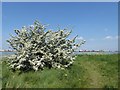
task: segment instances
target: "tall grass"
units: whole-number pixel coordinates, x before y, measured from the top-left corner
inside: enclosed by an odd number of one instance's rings
[[[42,71],[34,72],[35,71],[25,72],[27,73],[12,72],[8,67],[7,63],[5,62],[2,63],[2,76],[3,74],[2,81],[3,79],[2,86],[4,88],[112,88],[117,88],[118,86],[118,55],[116,54],[112,55],[78,55],[73,65],[67,69],[63,70],[59,69],[50,69],[46,68]],[[7,60],[7,58],[2,58],[2,62],[3,61]]]

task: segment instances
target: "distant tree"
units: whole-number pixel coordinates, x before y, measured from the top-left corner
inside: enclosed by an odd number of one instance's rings
[[[67,31],[66,29],[62,30],[55,31],[49,30],[45,32],[46,28],[46,25],[43,25],[37,21],[35,21],[34,24],[28,27],[22,27],[22,29],[20,30],[15,30],[16,36],[12,36],[11,34],[11,38],[8,40],[7,41],[16,52],[15,54],[10,57],[10,63],[9,61],[10,67],[14,70],[20,70],[24,71],[28,70],[32,70],[32,69],[36,71],[40,69],[44,69],[44,67],[55,68],[59,68],[63,69],[69,67],[74,62],[75,56],[73,56],[73,52],[76,51],[74,50],[86,42],[83,40],[79,41],[81,42],[77,44],[76,45],[75,40],[77,37],[77,36],[72,39],[73,40],[68,40],[67,38],[71,33],[71,31]]]

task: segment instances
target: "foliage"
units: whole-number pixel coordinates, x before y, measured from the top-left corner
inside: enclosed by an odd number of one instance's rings
[[[78,55],[75,62],[74,62],[73,66],[68,68],[64,70],[58,69],[54,69],[53,67],[50,71],[48,68],[46,68],[42,71],[36,71],[38,72],[30,71],[27,73],[23,73],[19,74],[19,72],[11,72],[5,62],[2,63],[2,87],[5,88],[111,88],[118,88],[118,81],[119,83],[118,74],[118,55]],[[8,60],[3,58],[2,62],[3,61]]]
[[[82,40],[77,44],[76,45],[75,40],[77,37],[77,36],[70,40],[67,39],[71,32],[72,31],[67,31],[66,29],[62,30],[55,31],[49,30],[45,32],[46,28],[46,25],[43,25],[37,21],[35,21],[34,25],[32,25],[28,27],[23,27],[22,30],[15,30],[16,36],[12,36],[11,34],[11,38],[8,40],[7,40],[15,51],[16,51],[16,54],[11,57],[10,56],[10,61],[9,63],[11,68],[14,70],[18,69],[19,70],[30,70],[32,69],[36,71],[40,69],[44,69],[44,67],[55,68],[59,68],[63,69],[70,66],[72,64],[73,64],[75,57],[73,56],[73,52],[86,41]]]

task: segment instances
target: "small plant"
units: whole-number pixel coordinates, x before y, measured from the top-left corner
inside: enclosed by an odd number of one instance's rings
[[[46,25],[43,25],[37,21],[35,21],[34,24],[28,27],[22,27],[22,29],[20,30],[15,30],[16,36],[12,36],[11,34],[11,38],[8,40],[7,41],[15,51],[15,55],[12,55],[10,58],[10,63],[9,61],[10,67],[14,70],[20,70],[24,71],[28,70],[32,70],[32,69],[36,71],[40,69],[44,69],[44,67],[55,68],[59,68],[63,69],[69,67],[74,61],[75,57],[73,54],[74,50],[86,42],[83,40],[79,41],[81,42],[77,44],[76,45],[75,40],[77,37],[77,36],[72,39],[73,40],[69,40],[66,38],[70,35],[71,31],[67,31],[66,29],[62,30],[55,31],[49,30],[45,32],[46,28]]]

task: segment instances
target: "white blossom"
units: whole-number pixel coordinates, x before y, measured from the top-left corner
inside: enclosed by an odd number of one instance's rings
[[[8,41],[13,49],[16,51],[16,54],[10,57],[10,63],[9,63],[11,68],[16,70],[17,69],[23,70],[25,69],[30,70],[32,69],[36,71],[45,67],[59,68],[62,69],[69,67],[72,63],[73,64],[75,57],[74,58],[73,53],[80,45],[84,44],[85,41],[84,40],[79,43],[80,44],[75,44],[75,40],[77,36],[71,40],[69,40],[66,38],[70,35],[71,31],[69,32],[64,31],[66,30],[61,30],[55,31],[49,30],[45,32],[46,27],[38,22],[39,21],[35,21],[34,25],[30,25],[29,27],[24,26],[21,30],[15,30],[16,36],[12,36]]]

